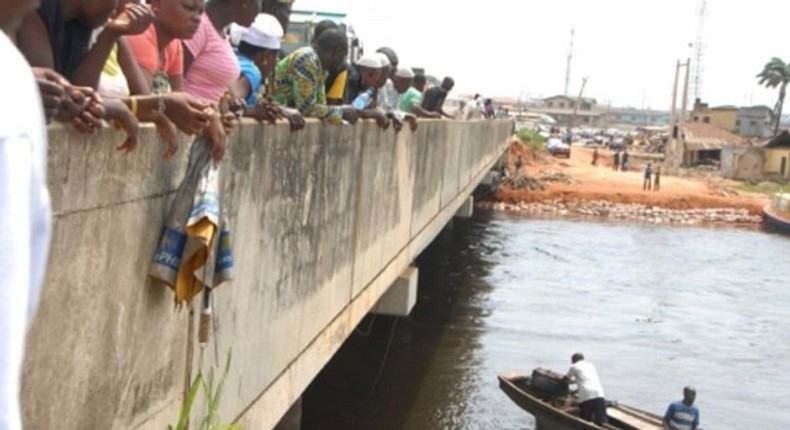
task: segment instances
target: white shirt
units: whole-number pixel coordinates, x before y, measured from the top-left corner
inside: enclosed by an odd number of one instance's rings
[[[40,95],[28,64],[5,34],[0,31],[0,56],[3,60],[3,78],[0,83],[0,144],[0,430],[20,430],[21,425],[19,396],[25,337],[37,307],[41,284],[45,272],[51,224],[50,200],[46,185],[46,162],[47,140]]]
[[[596,369],[592,364],[581,360],[572,365],[566,375],[578,384],[578,396],[579,402],[583,402],[589,400],[601,397],[605,397]]]

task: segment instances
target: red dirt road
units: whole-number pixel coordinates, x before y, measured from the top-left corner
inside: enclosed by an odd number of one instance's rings
[[[497,200],[509,203],[525,202],[530,203],[560,200],[564,202],[576,202],[604,200],[614,203],[642,204],[670,209],[741,208],[748,208],[752,214],[758,215],[769,199],[764,195],[737,193],[730,188],[737,183],[717,178],[672,177],[662,174],[661,181],[661,189],[657,191],[642,191],[644,165],[632,165],[630,172],[614,172],[611,166],[611,152],[605,149],[598,149],[601,156],[598,167],[591,165],[593,149],[573,146],[571,159],[555,158],[542,152],[537,154],[522,145],[512,144],[510,150],[510,162],[509,171],[514,172],[514,163],[520,153],[524,161],[523,175],[540,178],[542,172],[558,172],[566,174],[578,182],[573,184],[557,183],[547,183],[546,189],[542,191],[500,189],[497,195]]]

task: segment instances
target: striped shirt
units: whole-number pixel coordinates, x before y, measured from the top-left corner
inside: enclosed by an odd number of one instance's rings
[[[699,424],[699,409],[695,406],[687,406],[681,401],[671,403],[664,416],[664,421],[669,424],[669,430],[693,430],[697,428]]]

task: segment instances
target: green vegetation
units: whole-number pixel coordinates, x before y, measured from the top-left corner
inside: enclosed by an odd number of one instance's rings
[[[529,146],[535,150],[539,150],[543,148],[545,143],[545,139],[536,131],[526,128],[524,128],[518,131],[517,130],[517,135],[521,142]]]
[[[774,115],[773,122],[774,135],[778,135],[784,101],[786,94],[786,88],[790,80],[790,63],[786,63],[779,58],[774,57],[765,65],[763,70],[756,76],[759,80],[759,84],[768,88],[779,88],[779,96],[773,110]]]
[[[765,194],[771,196],[776,193],[781,192],[790,192],[790,188],[789,186],[772,182],[745,182],[735,187],[736,190],[743,192]]]
[[[220,424],[219,407],[224,383],[229,371],[231,360],[232,352],[228,350],[225,366],[222,375],[217,382],[215,379],[215,374],[216,366],[212,366],[209,371],[208,375],[205,379],[200,371],[192,382],[186,398],[183,403],[178,422],[175,426],[169,425],[167,430],[188,430],[190,414],[198,393],[202,387],[205,399],[205,407],[206,409],[197,429],[200,430],[242,430],[241,426],[234,424]]]

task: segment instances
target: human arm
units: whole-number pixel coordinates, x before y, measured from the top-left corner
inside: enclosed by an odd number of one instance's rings
[[[437,119],[441,118],[441,114],[437,112],[432,112],[425,109],[419,103],[415,102],[411,106],[412,111],[419,117],[424,118],[428,118]]]
[[[126,78],[131,95],[143,95],[151,93],[152,77],[150,73],[146,73],[141,66],[137,62],[126,38],[122,37],[118,42],[118,61],[121,67],[123,73]]]
[[[121,11],[112,18],[98,36],[95,43],[78,65],[70,77],[72,83],[97,89],[102,70],[115,44],[120,40],[121,36],[139,34],[146,30],[153,21],[153,11],[149,6],[140,4],[130,3]]]
[[[380,110],[376,109],[365,109],[357,111],[359,118],[364,119],[374,119],[377,125],[384,130],[388,129],[390,124],[390,120],[386,114]]]

